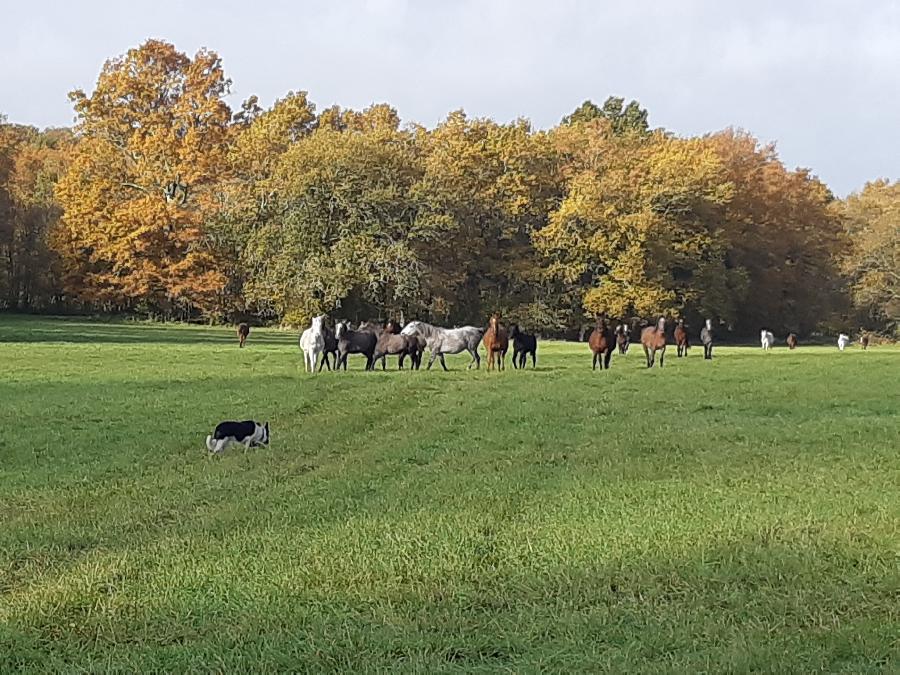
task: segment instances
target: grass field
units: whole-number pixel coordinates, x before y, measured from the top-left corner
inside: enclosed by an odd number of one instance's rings
[[[293,333],[255,329],[241,351],[230,329],[47,320],[0,316],[0,671],[355,671],[368,670],[558,672],[899,672],[900,663],[900,349],[780,349],[722,348],[710,364],[695,347],[687,360],[670,357],[664,370],[643,370],[637,350],[615,359],[610,372],[592,372],[585,344],[541,344],[537,372],[466,372],[464,357],[451,358],[452,372],[361,372],[361,357],[351,357],[352,373],[306,376]],[[271,420],[271,447],[208,458],[203,439],[222,418]]]

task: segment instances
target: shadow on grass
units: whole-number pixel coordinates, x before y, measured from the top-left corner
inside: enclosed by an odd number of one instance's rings
[[[234,565],[225,582],[192,586],[183,580],[170,582],[165,596],[143,603],[134,569],[123,563],[100,567],[89,588],[70,594],[51,593],[0,622],[0,669],[11,673],[27,665],[36,670],[78,669],[153,670],[256,670],[353,671],[406,669],[429,672],[482,670],[576,672],[710,672],[895,672],[900,662],[895,641],[898,624],[891,575],[884,575],[894,562],[891,551],[855,548],[823,537],[811,547],[808,541],[772,541],[751,532],[731,543],[674,559],[655,556],[626,557],[542,567],[516,566],[513,562],[485,565],[484,542],[473,532],[459,537],[459,546],[469,551],[470,566],[439,578],[424,567],[420,574],[399,583],[385,567],[367,570],[363,559],[344,560],[345,579],[320,579],[302,572],[303,554],[298,554],[299,573],[259,577]],[[159,551],[148,550],[148,573],[168,575]],[[353,583],[354,566],[366,583]]]
[[[154,324],[150,323],[90,321],[83,318],[56,317],[52,318],[0,314],[0,343],[55,343],[168,344],[214,344],[239,346],[234,327],[228,326],[213,327],[183,324]],[[298,333],[291,331],[280,332],[269,330],[252,329],[247,344],[247,349],[256,344],[277,345],[296,344]]]

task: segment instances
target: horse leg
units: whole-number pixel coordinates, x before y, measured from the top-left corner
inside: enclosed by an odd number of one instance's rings
[[[531,352],[532,365],[534,369],[535,367],[536,369],[536,349]],[[523,355],[522,360],[522,367],[524,368],[527,355]]]
[[[429,361],[427,365],[427,370],[430,370],[433,364],[437,357],[437,353],[433,350],[432,350]]]
[[[512,357],[512,364],[515,370],[516,369],[518,368],[517,362],[518,360],[518,352],[514,347],[514,351]]]
[[[593,355],[592,370],[596,370],[598,359],[598,353],[594,351]]]
[[[444,354],[440,352],[439,357],[442,367],[444,371],[448,371],[448,369],[445,362]]]
[[[664,365],[664,363],[665,347],[663,347],[660,351],[660,361],[659,366],[661,369]]]
[[[610,362],[613,349],[608,349],[605,355],[605,368],[608,370],[610,367]]]

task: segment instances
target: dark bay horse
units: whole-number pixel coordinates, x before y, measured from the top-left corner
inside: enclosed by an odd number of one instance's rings
[[[324,341],[324,346],[321,360],[318,369],[320,372],[324,366],[329,370],[333,369],[329,360],[329,355],[331,355],[335,365],[335,369],[337,368],[338,354],[338,346],[334,331],[327,326],[323,325],[322,330]]]
[[[641,342],[647,361],[647,367],[650,368],[654,365],[656,354],[659,351],[659,366],[661,369],[664,365],[664,356],[666,347],[665,324],[665,318],[661,316],[655,326],[648,326],[641,330]]]
[[[511,324],[509,331],[509,337],[513,342],[513,350],[512,363],[514,367],[524,369],[526,365],[527,355],[531,355],[533,368],[536,368],[536,355],[537,341],[536,336],[522,332],[518,324]]]
[[[492,370],[494,367],[495,356],[497,359],[497,366],[500,371],[504,370],[505,362],[505,356],[508,350],[509,343],[507,330],[500,324],[500,315],[496,313],[491,316],[488,329],[485,333],[482,341],[487,352],[488,360],[488,370]]]
[[[237,328],[237,334],[239,341],[239,347],[243,348],[249,335],[250,329],[249,324],[245,323],[240,323]]]
[[[796,333],[790,332],[786,339],[786,343],[790,350],[794,350],[798,344],[798,339]]]
[[[338,346],[338,357],[336,370],[340,370],[341,364],[346,372],[347,366],[347,358],[349,354],[363,354],[366,358],[366,370],[374,370],[374,354],[377,338],[374,332],[359,330],[352,330],[347,322],[338,322],[335,333]]]
[[[674,330],[674,338],[676,345],[677,357],[687,356],[687,353],[690,347],[688,334],[683,319],[679,319]]]
[[[622,355],[626,354],[630,345],[630,331],[628,325],[623,323],[616,326],[615,332],[616,342],[619,352]]]
[[[601,370],[610,368],[611,357],[616,345],[616,337],[614,331],[607,323],[605,317],[602,316],[597,319],[595,327],[589,337],[588,343],[593,355],[593,362],[592,369],[595,371],[599,362]]]

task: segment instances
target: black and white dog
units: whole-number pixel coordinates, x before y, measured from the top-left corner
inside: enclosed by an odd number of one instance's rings
[[[216,427],[213,434],[206,437],[206,445],[209,451],[215,453],[220,453],[233,443],[242,443],[246,449],[252,446],[268,446],[270,438],[268,421],[263,425],[251,420],[241,422],[227,421],[219,423]]]

